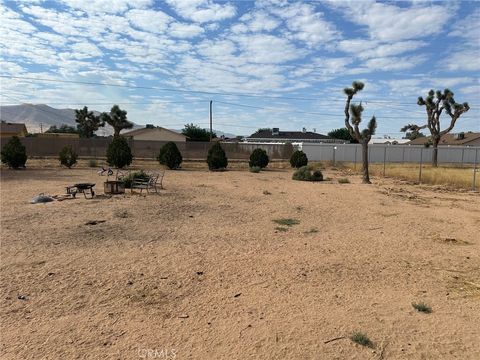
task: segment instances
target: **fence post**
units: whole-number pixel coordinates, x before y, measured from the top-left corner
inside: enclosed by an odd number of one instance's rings
[[[384,151],[383,166],[383,177],[385,177],[386,163],[386,153],[387,145],[384,146]]]
[[[464,153],[465,147],[462,147],[462,151],[461,162],[461,166],[463,169],[464,163]]]
[[[356,144],[354,144],[355,151],[354,160],[354,169],[356,172],[357,158],[357,148],[358,148]]]
[[[473,174],[473,190],[477,189],[476,188],[476,176],[477,164],[478,148],[476,148],[475,151],[474,165]]]
[[[423,147],[421,148],[420,159],[419,176],[419,185],[421,182],[422,172],[423,156]]]
[[[332,147],[333,153],[333,166],[336,166],[336,162],[335,155],[336,146],[334,146]]]

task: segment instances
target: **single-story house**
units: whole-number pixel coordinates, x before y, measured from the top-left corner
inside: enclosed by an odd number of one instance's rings
[[[480,146],[480,132],[472,132],[471,131],[467,132],[451,133],[445,135],[440,138],[439,146],[449,146],[447,145],[454,146]],[[427,137],[423,137],[417,138],[407,143],[410,145],[424,145],[430,141],[431,137],[429,136]]]
[[[306,131],[305,127],[302,131],[280,131],[279,128],[274,128],[272,129],[262,129],[247,137],[245,139],[246,142],[271,142],[278,143],[293,142],[326,143],[343,143],[347,141],[332,138],[326,135],[321,134],[314,132]]]
[[[137,129],[121,134],[122,136],[136,140],[161,141],[186,142],[187,137],[180,133],[161,127],[148,124],[143,128]]]
[[[28,132],[25,124],[23,123],[13,123],[7,122],[2,120],[0,123],[0,137],[13,137],[11,136],[23,137],[27,136]]]

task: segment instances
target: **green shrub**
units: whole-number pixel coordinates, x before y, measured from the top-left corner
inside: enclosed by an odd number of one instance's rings
[[[300,223],[299,220],[291,218],[280,218],[282,219],[277,219],[271,220],[275,223],[279,225],[288,226],[298,225]]]
[[[413,309],[414,307],[417,311],[425,313],[431,313],[432,311],[432,309],[426,304],[422,302],[418,302],[420,303],[412,303]]]
[[[322,181],[323,179],[323,175],[321,171],[317,169],[318,170],[313,170],[309,167],[308,166],[304,166],[295,171],[292,177],[293,180],[306,181]]]
[[[127,141],[124,137],[114,137],[112,141],[109,145],[107,151],[107,163],[111,166],[118,168],[123,168],[131,164],[133,158],[132,153]]]
[[[178,169],[180,166],[183,160],[182,156],[177,146],[174,142],[168,142],[161,148],[159,154],[157,158],[160,164],[165,165],[170,169]]]
[[[251,153],[250,157],[249,166],[252,167],[260,167],[261,169],[265,168],[268,164],[269,162],[269,158],[266,151],[262,149],[258,148]]]
[[[300,150],[297,150],[291,155],[290,160],[291,167],[295,168],[299,168],[307,165],[308,164],[308,160],[307,156],[304,152]]]
[[[372,348],[373,347],[373,343],[368,337],[366,334],[359,332],[354,332],[350,337],[351,340],[356,343],[360,345]]]
[[[228,160],[224,151],[219,142],[216,142],[209,150],[208,152],[207,159],[208,166],[210,170],[214,170],[225,169],[228,165]]]
[[[149,175],[142,170],[139,171],[131,172],[126,176],[121,179],[123,181],[125,188],[131,188],[132,183],[134,179],[145,181],[149,179]]]
[[[90,159],[88,163],[88,166],[94,168],[98,167],[98,164],[96,159]]]
[[[350,180],[347,178],[340,178],[339,180],[338,178],[338,183],[342,184],[346,184],[350,183]]]
[[[26,148],[20,141],[20,140],[17,136],[13,136],[3,147],[1,151],[1,162],[8,165],[9,168],[17,169],[21,167],[25,167],[25,164],[27,160]]]
[[[71,145],[67,145],[69,146],[66,146],[61,150],[59,154],[59,158],[60,164],[69,168],[70,168],[77,163],[77,153],[76,153]]]
[[[261,167],[257,166],[253,166],[249,168],[249,171],[253,173],[259,173],[261,171]]]

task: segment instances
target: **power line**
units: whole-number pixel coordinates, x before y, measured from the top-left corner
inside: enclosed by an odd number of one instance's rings
[[[219,101],[218,100],[215,102],[222,104],[240,107],[252,108],[276,112],[292,113],[307,114],[311,115],[328,116],[343,117],[343,113],[328,113],[312,112],[297,110],[280,109],[268,107],[264,107],[249,105],[234,103]],[[380,115],[379,118],[398,119],[405,119],[405,116],[396,116]],[[465,116],[462,118],[466,118]]]
[[[21,80],[39,81],[61,83],[78,84],[96,86],[105,86],[126,88],[135,89],[142,89],[164,91],[182,93],[194,93],[208,95],[229,96],[246,97],[255,98],[278,99],[309,101],[316,101],[323,100],[320,98],[296,97],[279,95],[266,95],[250,93],[240,93],[218,92],[213,91],[191,90],[181,89],[165,88],[153,86],[131,85],[86,81],[68,80],[22,76],[0,75],[0,78],[5,78]],[[371,103],[385,104],[406,105],[411,106],[415,103],[405,102],[394,102],[386,100],[378,100],[360,99],[358,100]],[[327,100],[330,101],[339,101],[343,102],[344,100],[337,99]]]

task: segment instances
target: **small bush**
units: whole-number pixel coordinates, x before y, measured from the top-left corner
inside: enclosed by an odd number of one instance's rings
[[[369,339],[367,335],[360,332],[354,332],[350,337],[351,340],[356,343],[363,346],[370,347],[370,348],[373,347],[373,342]]]
[[[249,171],[253,173],[259,173],[261,171],[261,167],[257,166],[253,166],[249,168]]]
[[[77,153],[76,153],[71,145],[67,145],[69,146],[66,146],[61,150],[59,154],[59,158],[60,164],[69,168],[70,168],[77,163]]]
[[[124,183],[125,188],[131,188],[132,183],[134,179],[141,180],[147,180],[149,179],[149,175],[142,170],[139,171],[131,172],[126,176],[122,178],[122,180]]]
[[[258,148],[254,150],[250,156],[249,166],[252,167],[260,167],[261,169],[265,168],[268,164],[269,162],[269,158],[266,151],[262,149]]]
[[[274,222],[279,225],[288,226],[298,225],[300,223],[298,220],[290,218],[284,218],[280,219],[276,219],[272,220]]]
[[[88,163],[88,166],[92,168],[94,168],[98,167],[98,164],[96,159],[90,159]]]
[[[308,160],[307,156],[303,151],[297,150],[291,155],[290,159],[290,163],[293,168],[297,168],[297,169],[307,165],[308,164]]]
[[[182,156],[177,146],[174,142],[168,142],[161,148],[159,154],[157,158],[160,164],[165,165],[170,169],[178,169],[180,166],[183,160]]]
[[[20,140],[17,136],[13,136],[3,147],[1,151],[1,162],[5,164],[10,168],[17,169],[21,167],[25,167],[25,164],[27,160],[26,148],[20,141]]]
[[[208,166],[210,170],[216,170],[225,169],[228,165],[228,160],[224,151],[219,142],[216,142],[209,150],[208,152],[207,159]]]
[[[431,313],[432,311],[432,309],[426,304],[422,302],[418,303],[412,303],[413,309],[414,307],[417,311],[425,313]]]
[[[133,157],[131,150],[126,139],[122,137],[114,137],[112,141],[109,145],[107,151],[107,163],[111,166],[113,166],[120,169],[131,164]]]
[[[309,167],[308,166],[304,166],[295,171],[292,177],[293,180],[306,181],[322,181],[323,179],[323,175],[321,171],[319,170],[313,170]]]
[[[349,179],[347,178],[340,178],[339,180],[338,178],[338,183],[342,184],[346,184],[350,183]]]

